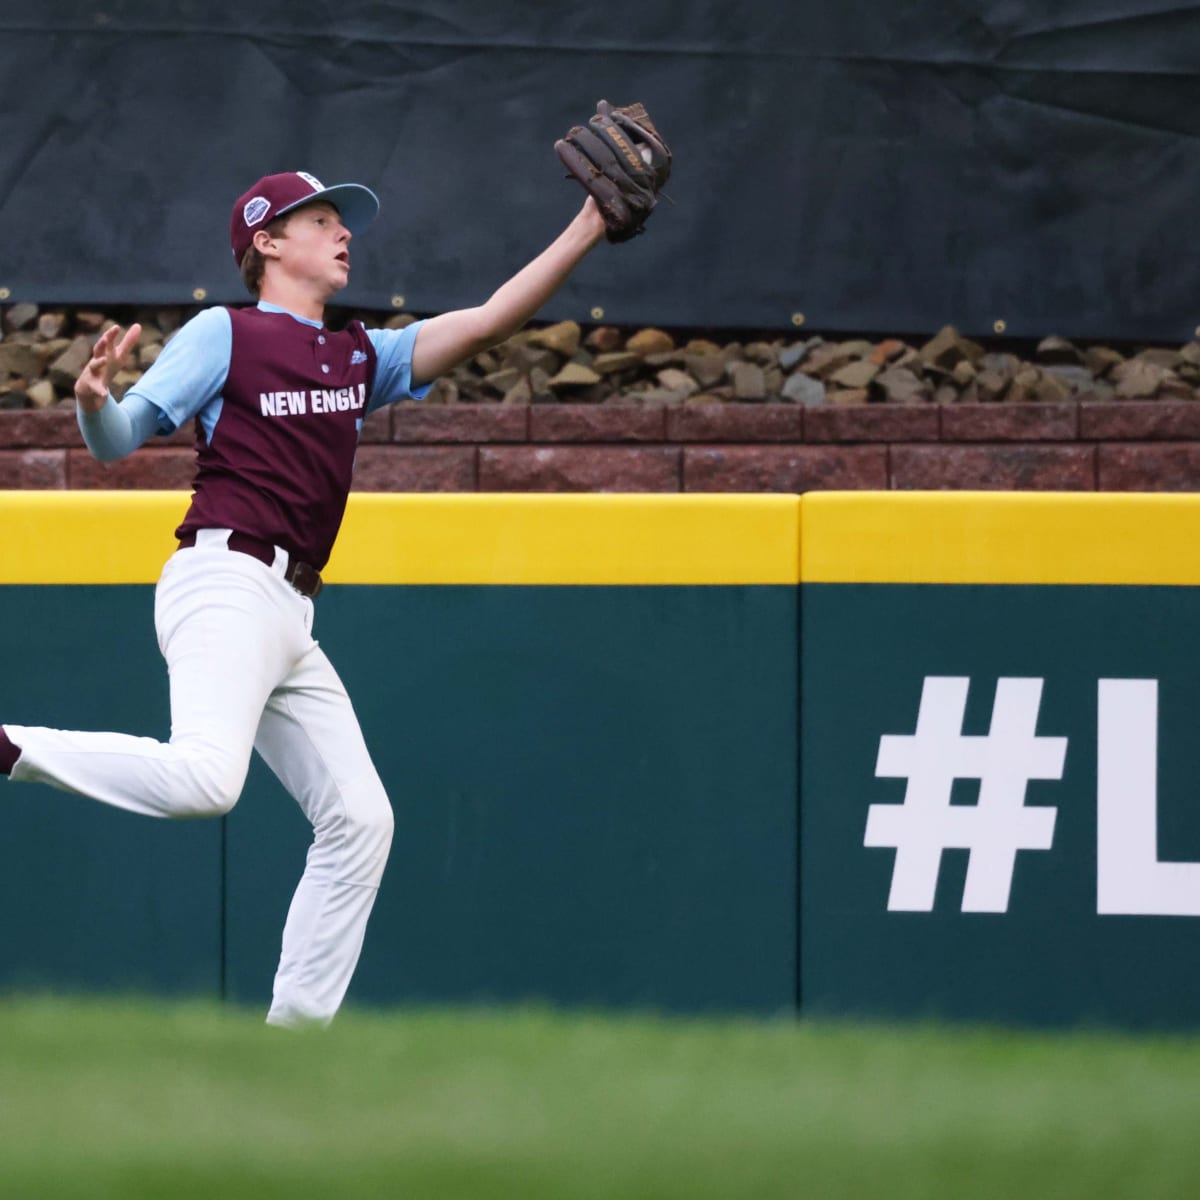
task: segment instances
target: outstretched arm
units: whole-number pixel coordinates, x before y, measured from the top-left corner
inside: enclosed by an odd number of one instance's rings
[[[582,259],[605,236],[605,224],[590,196],[579,213],[551,245],[499,288],[482,306],[444,313],[422,323],[413,349],[412,376],[414,385],[429,382],[466,359],[507,339],[524,326],[558,289]]]
[[[124,336],[118,327],[109,328],[96,342],[92,356],[75,384],[79,426],[89,450],[100,461],[110,461],[132,453],[156,433],[169,433],[194,416],[198,416],[209,402],[220,395],[228,371],[232,341],[230,317],[225,308],[211,308],[193,317],[166,343],[157,359],[118,403],[109,392],[115,374],[127,360],[141,328],[135,324]]]

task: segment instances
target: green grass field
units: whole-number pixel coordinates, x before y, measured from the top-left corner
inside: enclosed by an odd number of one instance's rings
[[[433,1198],[733,1198],[1124,1197],[1181,1199],[1200,1187],[1200,1039],[1018,1034],[1009,1032],[561,1014],[539,1010],[346,1012],[330,1031],[295,1034],[266,1029],[259,1014],[202,1005],[82,1000],[0,999],[0,1194],[5,1197],[168,1198],[428,1197]]]

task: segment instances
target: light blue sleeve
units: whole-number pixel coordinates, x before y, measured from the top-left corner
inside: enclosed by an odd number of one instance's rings
[[[400,330],[373,329],[365,331],[377,355],[374,384],[366,412],[371,412],[402,399],[424,400],[434,381],[414,388],[411,381],[412,360],[417,334],[424,321],[417,321]]]
[[[162,412],[147,400],[136,396],[126,396],[119,404],[110,393],[103,408],[98,413],[89,413],[77,406],[77,420],[86,445],[96,459],[107,462],[127,456],[147,441],[156,431],[162,418]]]
[[[160,413],[156,432],[169,435],[182,424],[201,413],[206,406],[219,400],[227,378],[232,350],[232,325],[228,309],[217,307],[204,310],[187,322],[164,347],[156,361],[126,395],[125,400],[134,397],[153,405]]]

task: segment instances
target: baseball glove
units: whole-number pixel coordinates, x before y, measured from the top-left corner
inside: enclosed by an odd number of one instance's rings
[[[555,151],[572,176],[593,196],[604,220],[609,242],[621,242],[641,233],[657,202],[657,195],[670,176],[672,155],[641,103],[615,108],[602,99],[586,127],[573,126],[564,138],[555,142]]]

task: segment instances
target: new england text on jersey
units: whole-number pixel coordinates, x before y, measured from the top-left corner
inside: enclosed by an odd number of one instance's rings
[[[260,392],[260,405],[263,416],[285,416],[341,412],[364,409],[366,401],[366,383],[360,383],[356,386],[333,389],[315,389],[295,391]]]

